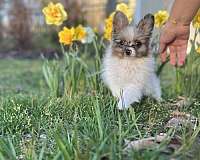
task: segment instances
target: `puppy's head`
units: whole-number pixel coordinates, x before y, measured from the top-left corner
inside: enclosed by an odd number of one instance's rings
[[[154,16],[150,14],[148,14],[140,21],[136,27],[129,25],[128,19],[125,14],[119,11],[117,11],[114,16],[113,21],[112,45],[112,54],[121,57],[119,58],[128,57],[143,57],[148,55],[148,53],[149,43],[152,32],[154,25]]]

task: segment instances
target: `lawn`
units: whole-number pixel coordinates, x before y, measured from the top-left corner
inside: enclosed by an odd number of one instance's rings
[[[200,99],[194,99],[190,105],[176,107],[173,101],[177,99],[175,95],[170,97],[168,85],[162,84],[164,95],[164,102],[158,103],[149,98],[143,99],[141,103],[133,105],[131,109],[124,111],[118,111],[116,107],[116,101],[107,90],[103,92],[96,90],[84,92],[77,92],[72,96],[54,97],[50,95],[49,90],[45,82],[42,72],[42,66],[43,62],[40,60],[0,60],[0,124],[1,128],[0,133],[0,159],[67,159],[93,160],[98,159],[106,160],[110,159],[114,160],[119,159],[136,159],[140,160],[177,158],[178,159],[200,159],[199,149],[200,143],[194,143],[198,137],[199,128],[197,125],[195,129],[189,129],[183,126],[181,129],[177,130],[166,128],[165,125],[170,118],[172,112],[177,109],[181,112],[189,113],[194,116],[199,117],[200,109]],[[177,133],[181,138],[181,146],[176,150],[169,149],[169,140],[147,149],[123,151],[126,146],[125,140],[136,140],[151,136],[154,136],[160,133],[167,133],[171,139]],[[167,82],[166,76],[163,76]]]
[[[172,67],[167,63],[161,64],[158,58],[158,49],[160,28],[155,32],[150,49],[156,59],[156,69],[161,81],[162,95],[162,101],[158,102],[146,96],[138,103],[134,103],[128,110],[118,110],[116,106],[118,102],[104,85],[100,76],[102,58],[107,46],[112,40],[119,41],[115,37],[115,13],[120,11],[122,15],[128,18],[120,19],[118,28],[122,29],[122,23],[126,19],[126,24],[131,23],[133,16],[132,9],[124,3],[119,3],[110,15],[99,23],[97,28],[88,25],[83,15],[87,14],[84,8],[84,14],[76,15],[76,9],[80,14],[83,6],[67,7],[69,11],[65,11],[65,7],[60,3],[48,3],[40,1],[46,6],[34,4],[37,10],[37,26],[27,23],[30,18],[26,13],[30,13],[23,3],[13,3],[13,7],[9,7],[13,13],[8,12],[12,17],[9,28],[13,28],[15,32],[10,32],[13,38],[2,41],[2,49],[6,51],[11,48],[10,54],[2,54],[5,59],[0,59],[0,160],[44,160],[48,159],[59,160],[179,160],[200,160],[200,91],[200,53],[196,39],[200,31],[198,26],[195,30],[194,39],[190,41],[191,49],[186,61],[186,65],[182,67]],[[160,9],[156,14],[155,19],[160,27],[167,21],[168,13],[164,15],[158,15],[164,11]],[[138,30],[145,39],[149,39],[151,33],[146,34],[144,30],[140,31],[140,25]],[[42,18],[50,28],[39,24]],[[136,40],[132,46],[124,44],[126,48],[135,48]],[[51,54],[41,56],[40,53],[46,51]],[[39,12],[45,16],[38,20]],[[6,58],[14,55],[19,59]],[[20,57],[33,58],[39,59],[20,59]],[[142,22],[142,28],[148,28]],[[22,16],[17,16],[19,11]],[[26,50],[31,50],[30,55]],[[39,54],[33,54],[38,50]],[[15,23],[12,19],[17,19]],[[15,48],[20,51],[15,52]],[[24,50],[23,55],[20,50]],[[48,56],[51,60],[46,59]]]

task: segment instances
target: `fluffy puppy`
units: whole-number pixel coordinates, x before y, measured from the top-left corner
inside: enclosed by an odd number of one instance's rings
[[[150,96],[157,100],[161,100],[161,94],[160,83],[158,77],[156,76],[154,67],[155,65],[155,61],[149,49],[149,45],[150,39],[154,25],[154,18],[152,14],[148,14],[141,20],[137,26],[129,25],[128,18],[122,12],[118,11],[114,14],[113,23],[113,27],[112,42],[108,47],[106,51],[105,55],[103,59],[103,66],[102,77],[104,82],[112,92],[113,96],[117,97],[119,101],[118,106],[119,109],[125,109],[135,102],[139,102],[143,95]]]

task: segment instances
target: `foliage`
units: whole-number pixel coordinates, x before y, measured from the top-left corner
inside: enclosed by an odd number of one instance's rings
[[[43,67],[43,74],[53,96],[71,96],[78,92],[83,92],[91,89],[93,90],[99,88],[99,85],[101,85],[100,78],[100,61],[101,57],[100,53],[104,48],[103,43],[102,43],[97,46],[97,42],[95,41],[99,38],[96,37],[96,40],[93,41],[93,48],[89,48],[95,53],[95,61],[90,61],[93,62],[89,64],[85,63],[85,62],[88,57],[83,57],[88,53],[88,49],[87,47],[82,50],[74,49],[72,48],[67,51],[64,50],[64,46],[62,46],[63,54],[63,59],[58,61],[56,60],[50,63],[46,60]],[[74,44],[75,48],[76,44]]]

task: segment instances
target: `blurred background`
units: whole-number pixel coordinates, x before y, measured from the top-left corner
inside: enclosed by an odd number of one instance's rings
[[[44,18],[42,12],[42,8],[52,1],[54,2],[58,2],[58,0],[0,0],[0,58],[10,57],[19,58],[38,58],[42,54],[46,57],[51,58],[54,54],[52,53],[59,52],[59,46],[56,28],[50,26],[46,26]],[[163,7],[167,8],[169,0],[162,1],[158,0],[148,0],[150,1],[142,0],[91,0],[93,1],[85,0],[59,0],[65,7],[65,8],[68,13],[68,19],[64,25],[68,25],[69,26],[79,24],[88,25],[92,27],[97,29],[100,34],[104,33],[103,32],[104,20],[115,8],[116,4],[120,2],[124,2],[129,5],[129,7],[133,8],[134,16],[136,23],[142,16],[148,12],[154,13],[156,11],[163,8]]]

